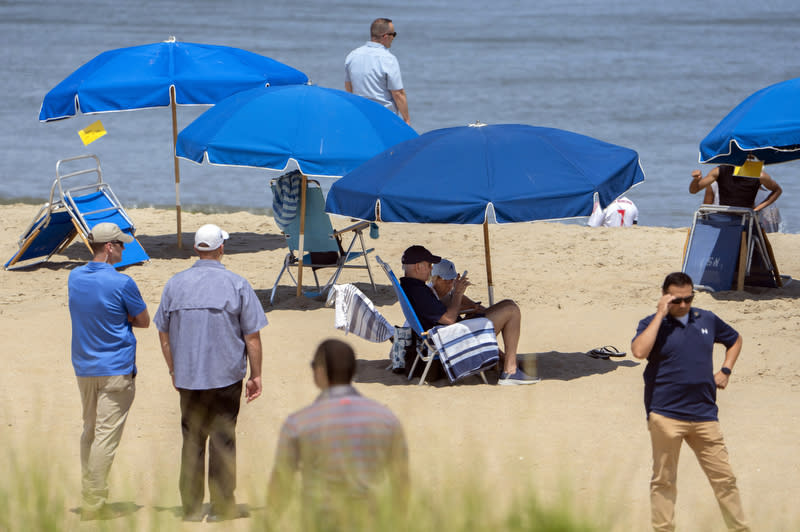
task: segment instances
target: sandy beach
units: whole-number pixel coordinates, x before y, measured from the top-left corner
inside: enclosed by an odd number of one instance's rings
[[[231,233],[223,263],[252,282],[270,323],[262,332],[264,351],[264,394],[256,401],[242,407],[238,425],[238,500],[256,514],[262,507],[280,424],[287,414],[304,406],[316,396],[307,363],[320,340],[333,336],[351,342],[360,358],[356,386],[364,394],[389,406],[403,422],[409,444],[413,483],[443,496],[454,482],[476,482],[488,493],[517,493],[530,488],[545,501],[556,501],[566,489],[584,512],[611,517],[614,531],[649,529],[650,444],[642,401],[644,364],[630,357],[599,361],[583,354],[592,348],[610,344],[628,352],[638,320],[654,311],[664,275],[679,268],[687,229],[644,227],[616,229],[545,223],[490,226],[496,299],[513,298],[522,308],[523,324],[520,352],[524,364],[535,363],[542,383],[525,387],[486,386],[476,376],[453,385],[441,380],[431,386],[415,386],[386,370],[390,343],[374,344],[333,329],[334,311],[315,299],[296,298],[290,284],[279,285],[275,306],[269,306],[270,291],[286,250],[273,218],[244,212],[211,215],[183,213],[185,250],[176,249],[174,210],[131,209],[138,236],[152,261],[124,269],[138,284],[152,317],[167,279],[195,262],[190,248],[196,227],[214,222]],[[800,358],[797,346],[800,335],[800,280],[781,288],[698,294],[693,305],[714,311],[743,334],[744,346],[728,389],[719,392],[720,419],[747,513],[755,530],[796,530],[800,528],[800,413]],[[0,273],[0,332],[4,340],[4,371],[0,372],[0,441],[9,454],[24,456],[28,450],[47,462],[52,481],[66,492],[63,521],[67,528],[79,528],[81,407],[70,359],[70,320],[67,305],[67,276],[90,257],[85,245],[76,241],[61,254],[36,267]],[[152,327],[138,331],[137,394],[110,477],[111,500],[135,503],[139,518],[179,509],[178,474],[181,442],[178,397],[172,386]],[[473,284],[466,293],[474,299],[488,301],[481,227],[381,223],[379,238],[368,242],[398,272],[402,249],[415,242],[455,261],[458,271],[468,269]],[[684,447],[679,476],[677,522],[681,530],[725,530],[708,483],[689,449]],[[365,271],[345,271],[339,281],[358,285],[393,325],[403,323],[402,313],[386,277],[372,261],[378,294],[372,292]],[[0,254],[4,262],[17,250],[17,240],[36,212],[37,205],[1,205]],[[772,234],[770,238],[781,273],[800,279],[800,234]],[[238,520],[228,527],[245,530],[249,520]],[[496,505],[502,512],[509,499],[496,495]]]

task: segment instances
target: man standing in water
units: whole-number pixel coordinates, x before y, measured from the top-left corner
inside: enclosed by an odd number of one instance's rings
[[[379,103],[399,115],[406,123],[410,123],[407,100],[403,85],[399,64],[396,58],[389,50],[397,34],[390,18],[378,18],[370,25],[371,40],[349,53],[345,61],[345,90]]]

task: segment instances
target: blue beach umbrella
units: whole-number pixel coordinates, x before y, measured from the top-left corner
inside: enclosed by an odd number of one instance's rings
[[[255,167],[276,170],[286,170],[290,159],[295,161],[302,175],[300,215],[300,253],[302,257],[302,236],[304,232],[306,176],[338,177],[354,169],[377,154],[398,143],[417,137],[417,133],[399,117],[381,105],[362,97],[338,90],[309,85],[289,85],[254,89],[238,93],[222,101],[201,115],[179,133],[175,150],[178,156],[199,163],[207,160],[210,164]],[[302,286],[302,260],[298,274],[298,296]]]
[[[309,176],[342,176],[382,151],[398,143],[419,135],[399,117],[379,104],[343,91],[311,85],[292,85],[252,89],[236,94],[219,103],[201,115],[179,133],[176,148],[177,156],[200,163],[206,158],[210,164],[254,167],[278,170],[285,169],[290,159],[294,159],[303,174]]]
[[[306,84],[309,78],[300,71],[267,57],[241,49],[215,45],[180,42],[173,37],[164,42],[117,49],[104,52],[80,67],[45,95],[38,118],[44,122],[68,118],[76,115],[159,107],[172,107],[173,144],[177,137],[176,105],[212,105],[239,91],[269,85]],[[181,245],[181,230],[179,188],[180,178],[178,161],[175,157],[176,207],[178,222],[178,244]]]
[[[373,221],[427,223],[483,224],[490,303],[493,297],[488,221],[502,223],[561,219],[591,215],[595,192],[603,208],[633,186],[645,180],[638,154],[633,150],[564,130],[515,124],[475,125],[434,130],[386,150],[334,183],[329,192],[326,205],[327,212]]]
[[[701,142],[699,162],[706,163],[742,165],[750,153],[766,164],[786,162],[800,158],[800,78],[795,78],[772,85],[757,91],[739,104],[727,115],[720,122]]]

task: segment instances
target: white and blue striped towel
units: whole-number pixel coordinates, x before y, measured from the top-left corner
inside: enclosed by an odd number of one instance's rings
[[[366,340],[378,343],[386,341],[394,335],[394,328],[375,308],[373,304],[358,288],[351,284],[335,285],[330,289],[333,294],[329,294],[328,301],[332,300],[331,295],[335,301],[335,328],[342,330],[346,333],[352,333]]]
[[[439,352],[441,361],[446,374],[451,382],[467,376],[478,373],[495,365],[499,359],[499,350],[493,324],[488,318],[475,318],[444,326],[438,326],[430,330],[431,339]]]
[[[287,229],[297,216],[300,202],[300,189],[302,178],[300,172],[295,170],[276,179],[273,183],[271,188],[273,196],[273,202],[272,206],[274,218],[276,223],[282,232],[286,232]]]

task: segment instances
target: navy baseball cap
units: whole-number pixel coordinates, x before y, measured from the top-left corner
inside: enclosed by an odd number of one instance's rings
[[[413,245],[405,250],[402,257],[402,264],[406,265],[415,264],[422,262],[430,262],[434,264],[441,261],[441,257],[434,255],[424,247],[420,245]]]

